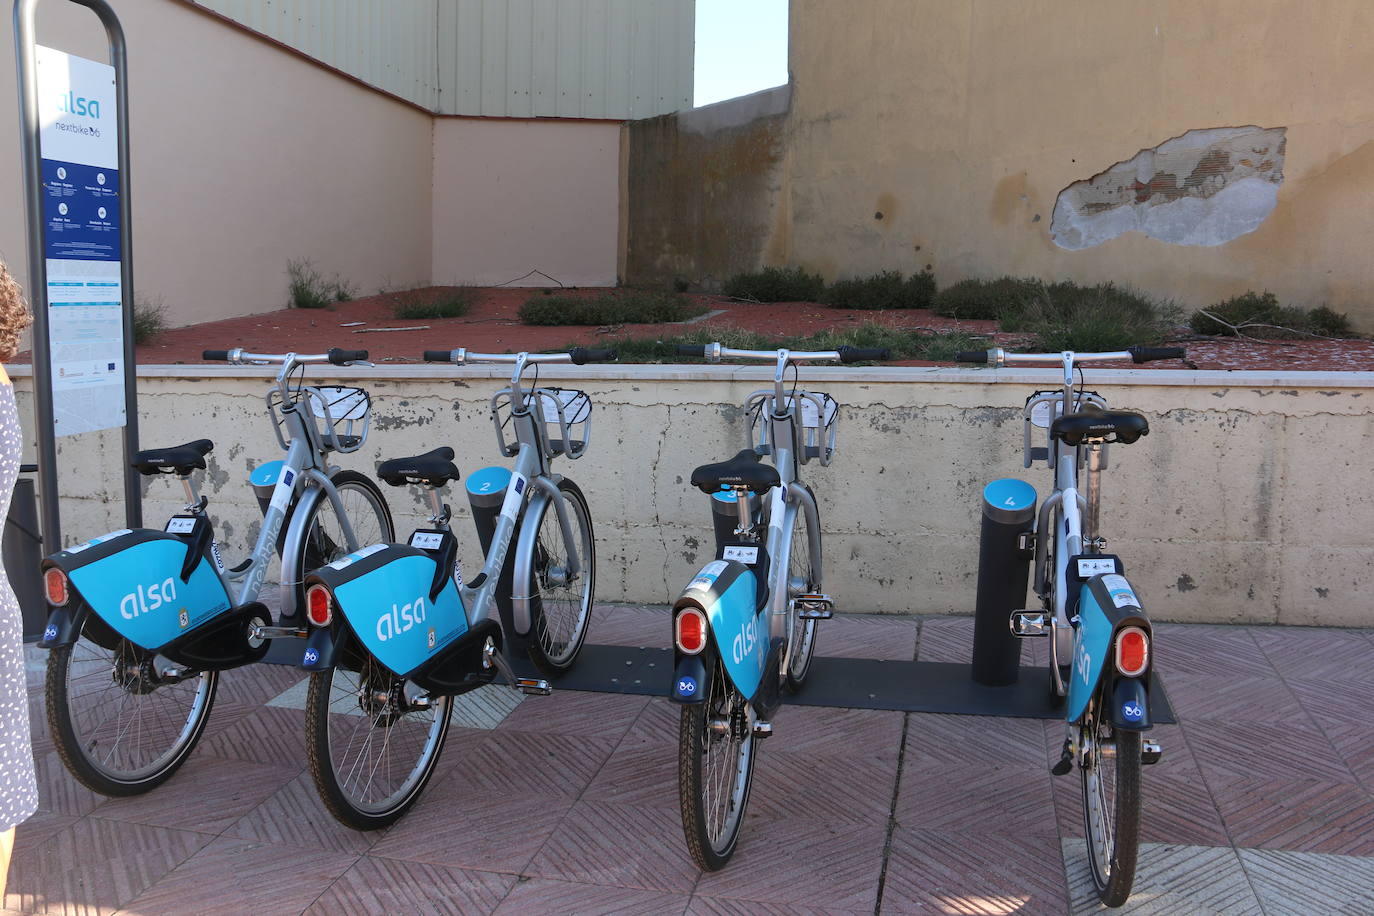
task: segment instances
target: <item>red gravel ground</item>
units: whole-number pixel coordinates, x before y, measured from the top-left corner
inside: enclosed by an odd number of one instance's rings
[[[289,309],[169,330],[137,350],[141,364],[199,363],[202,350],[240,348],[260,352],[281,352],[288,349],[319,351],[334,346],[369,350],[376,363],[418,362],[422,350],[461,348],[489,352],[554,349],[575,345],[594,346],[616,337],[652,338],[677,335],[696,328],[729,327],[765,332],[804,334],[874,322],[897,328],[927,331],[960,330],[978,334],[993,334],[996,325],[989,321],[958,321],[937,316],[926,310],[855,311],[835,309],[809,302],[753,304],[710,295],[694,296],[712,310],[705,318],[684,324],[550,327],[522,325],[516,315],[521,304],[541,291],[537,289],[490,288],[481,290],[477,304],[463,318],[403,320],[392,317],[392,294],[369,297],[318,310]],[[1179,340],[1188,350],[1189,362],[1198,369],[1374,370],[1374,341],[1255,341],[1212,339]],[[1024,337],[996,334],[999,342],[1011,347],[1024,343]],[[1177,360],[1151,364],[1159,368],[1190,368]],[[604,290],[577,290],[558,293],[593,297]],[[440,287],[405,294],[416,297],[438,295]],[[932,363],[908,362],[904,365],[928,365]]]

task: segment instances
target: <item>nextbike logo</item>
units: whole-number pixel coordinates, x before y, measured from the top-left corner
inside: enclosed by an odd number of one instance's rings
[[[136,586],[136,591],[127,595],[121,600],[119,608],[121,616],[130,620],[147,613],[175,600],[176,594],[174,579],[169,577],[160,584],[151,585],[146,588],[141,584]]]
[[[1144,709],[1140,704],[1132,701],[1128,701],[1123,705],[1122,710],[1123,718],[1130,722],[1138,722],[1142,720],[1144,716]]]
[[[64,113],[87,117],[94,119],[100,119],[100,100],[76,96],[72,91],[58,95],[58,109]]]
[[[319,652],[314,648],[307,648],[304,653],[303,658],[303,665],[308,666],[318,663],[319,659]]]
[[[398,608],[394,603],[389,614],[385,614],[377,620],[376,637],[381,641],[387,641],[409,630],[426,619],[426,611],[423,597]]]

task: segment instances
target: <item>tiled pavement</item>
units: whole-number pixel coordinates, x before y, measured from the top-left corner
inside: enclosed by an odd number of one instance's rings
[[[32,649],[31,698],[42,795],[41,812],[20,827],[6,904],[11,910],[87,913],[658,913],[1077,913],[1097,910],[1086,871],[1077,780],[1048,775],[1063,726],[1038,721],[785,706],[757,761],[755,787],[740,847],[729,868],[698,874],[684,848],[676,802],[676,711],[664,700],[562,691],[546,699],[494,693],[456,720],[435,779],[412,813],[385,833],[360,834],[337,825],[319,805],[305,764],[297,671],[264,665],[225,674],[205,739],[180,774],[153,794],[108,800],[80,788],[63,769],[47,737],[42,704],[42,653]],[[1144,775],[1144,836],[1135,895],[1123,913],[1374,913],[1374,631],[1158,625],[1159,664],[1181,724],[1156,729],[1166,756]],[[972,640],[970,619],[845,617],[823,625],[822,654],[894,659],[965,660]],[[626,645],[665,645],[664,610],[610,605],[598,608],[591,640]]]

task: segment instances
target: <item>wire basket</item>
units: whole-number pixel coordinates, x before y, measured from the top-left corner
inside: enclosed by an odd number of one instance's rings
[[[553,387],[539,387],[525,393],[525,403],[536,418],[542,447],[547,458],[564,455],[571,459],[581,458],[589,444],[592,403],[585,391]],[[504,389],[494,396],[491,403],[492,415],[501,452],[508,457],[518,454],[519,443],[512,432],[511,389]]]
[[[356,451],[365,441],[370,426],[371,398],[366,389],[344,386],[311,386],[297,385],[291,390],[295,397],[286,408],[296,411],[308,426],[316,432],[324,450],[345,453]],[[284,414],[280,392],[274,388],[267,396],[268,409],[273,418],[276,435],[283,449],[288,448],[290,437]]]
[[[798,461],[803,464],[817,458],[824,467],[830,464],[837,446],[837,429],[838,403],[825,392],[795,391],[785,399],[785,406],[794,406],[794,421],[797,439]],[[770,439],[772,426],[770,416],[773,410],[774,393],[770,390],[762,390],[751,395],[745,405],[750,421],[748,436],[749,442],[760,455],[772,454],[773,449]]]

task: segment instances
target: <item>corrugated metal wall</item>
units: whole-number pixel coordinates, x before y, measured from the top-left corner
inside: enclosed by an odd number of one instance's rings
[[[441,114],[523,117],[644,118],[692,106],[695,0],[193,0],[199,4],[375,86]]]

